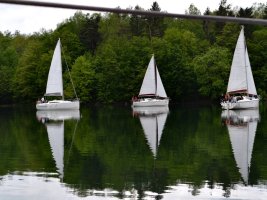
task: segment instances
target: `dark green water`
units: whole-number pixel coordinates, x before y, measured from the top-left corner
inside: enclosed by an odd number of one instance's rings
[[[36,113],[35,109],[28,107],[1,107],[0,115],[0,199],[122,199],[126,198],[137,199],[256,199],[267,199],[267,109],[262,105],[259,112],[233,113],[223,113],[228,116],[223,119],[220,107],[170,106],[168,111],[164,110],[150,111],[145,110],[133,112],[131,107],[98,106],[100,107],[82,107],[79,113]]]

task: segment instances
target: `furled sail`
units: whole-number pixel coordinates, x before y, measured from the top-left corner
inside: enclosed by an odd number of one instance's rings
[[[61,46],[60,39],[59,39],[56,46],[51,63],[50,69],[49,71],[47,84],[45,97],[46,96],[62,96],[63,98],[63,89],[62,70],[61,51]]]

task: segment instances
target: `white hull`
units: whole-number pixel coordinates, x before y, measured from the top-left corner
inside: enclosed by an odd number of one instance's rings
[[[229,108],[229,110],[236,109],[243,109],[258,108],[259,106],[259,99],[250,99],[246,98],[244,99],[232,102],[229,101],[225,101],[221,103],[222,109],[228,110]]]
[[[157,99],[149,98],[145,98],[145,99],[134,101],[132,105],[134,107],[143,107],[158,106],[168,106],[169,102],[169,99]]]
[[[36,106],[37,110],[74,110],[79,109],[80,105],[80,102],[78,101],[73,101],[57,100],[52,100],[54,101],[50,101],[43,103],[37,103]]]

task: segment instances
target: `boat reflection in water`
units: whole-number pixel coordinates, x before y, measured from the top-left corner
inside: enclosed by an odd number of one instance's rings
[[[73,120],[79,120],[80,118],[80,111],[78,110],[40,110],[36,112],[37,119],[40,121],[49,120],[56,121]]]
[[[258,109],[250,109],[248,110],[224,110],[221,115],[222,119],[227,126],[234,155],[236,163],[243,180],[245,184],[248,184],[250,167],[252,154],[254,141],[256,133],[257,125],[260,118]]]
[[[158,107],[133,107],[133,115],[139,117],[140,121],[150,148],[153,154],[154,158],[158,157],[157,156],[157,153],[164,127],[167,117],[169,110],[169,108],[165,106],[162,106]]]
[[[37,111],[36,114],[38,120],[45,124],[47,131],[52,153],[56,164],[57,170],[59,174],[59,177],[62,181],[64,174],[64,121],[67,120],[77,120],[77,122],[80,118],[80,111],[78,110],[44,110],[40,111]]]

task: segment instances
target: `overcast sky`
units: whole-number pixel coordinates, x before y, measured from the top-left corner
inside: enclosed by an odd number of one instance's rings
[[[0,31],[2,32],[9,31],[13,33],[17,30],[21,33],[30,34],[34,32],[39,32],[43,28],[47,30],[54,30],[59,23],[68,18],[72,16],[77,10],[72,10],[53,8],[36,7],[4,4],[0,4]],[[209,7],[211,11],[217,9],[221,0],[156,0],[160,7],[162,11],[166,11],[169,13],[173,13],[184,14],[189,7],[191,3],[195,5],[202,13]],[[146,10],[150,8],[152,4],[155,0],[35,0],[36,1],[56,2],[63,3],[76,4],[92,6],[109,7],[114,8],[119,6],[120,8],[124,9],[138,5]],[[267,0],[227,0],[227,4],[231,4],[233,9],[236,6],[245,8],[252,6],[254,2],[261,3],[265,3]],[[84,11],[85,13],[89,11]]]

